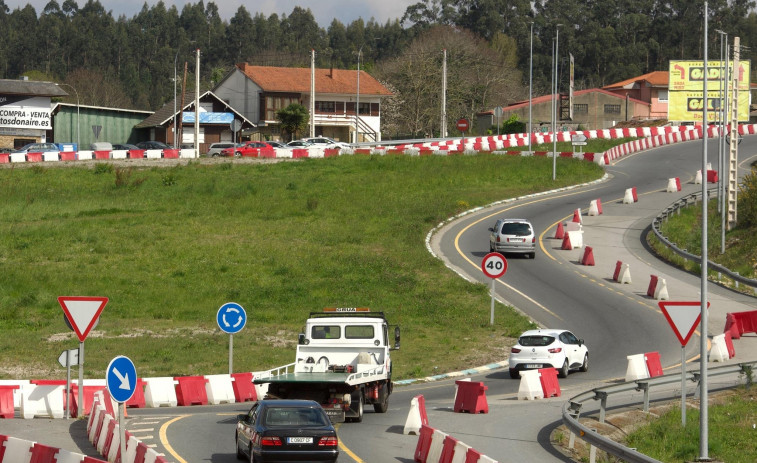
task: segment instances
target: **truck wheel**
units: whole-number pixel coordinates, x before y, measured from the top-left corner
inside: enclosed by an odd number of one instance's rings
[[[379,401],[373,404],[375,413],[385,413],[388,409],[388,395],[387,387],[384,383],[379,390]]]

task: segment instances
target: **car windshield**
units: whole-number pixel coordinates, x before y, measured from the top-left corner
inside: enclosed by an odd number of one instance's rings
[[[541,335],[535,336],[524,336],[520,338],[518,342],[522,346],[548,346],[554,342],[555,338],[551,336]]]
[[[527,236],[531,234],[531,229],[529,225],[525,223],[521,223],[515,222],[509,223],[507,222],[502,225],[501,234],[506,235],[523,236]]]
[[[262,423],[267,426],[324,426],[328,424],[324,418],[324,414],[315,409],[309,408],[275,407],[267,409]]]

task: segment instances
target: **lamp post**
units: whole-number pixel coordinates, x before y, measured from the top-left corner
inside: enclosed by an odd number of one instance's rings
[[[553,139],[553,165],[552,180],[556,180],[556,160],[557,156],[556,147],[557,117],[558,111],[558,105],[557,94],[559,87],[559,76],[558,72],[559,60],[559,28],[562,24],[556,24],[556,32],[554,48],[554,77],[553,107],[552,105],[553,113],[552,125],[553,131],[552,135]]]
[[[360,46],[358,54],[357,71],[357,92],[356,96],[355,125],[355,143],[359,143],[359,115],[360,93],[360,58],[364,44]]]
[[[532,152],[532,139],[533,135],[532,122],[532,81],[533,59],[533,28],[534,22],[531,22],[530,35],[530,49],[529,72],[529,124],[528,126],[529,152]]]
[[[80,102],[78,92],[72,85],[64,83],[59,83],[55,85],[62,86],[67,86],[71,88],[75,93],[77,100],[77,150],[81,150],[80,141]]]
[[[173,116],[174,121],[173,128],[174,135],[173,138],[173,146],[176,147],[177,131],[177,111],[176,102],[177,94],[176,96],[177,90],[177,61],[178,55],[180,51],[180,46],[175,55],[174,66],[174,97],[173,101],[174,105]]]

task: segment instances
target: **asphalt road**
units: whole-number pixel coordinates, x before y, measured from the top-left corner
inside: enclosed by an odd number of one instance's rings
[[[375,414],[369,408],[361,424],[340,424],[339,433],[343,446],[339,462],[412,462],[418,437],[402,434],[413,396],[424,394],[431,426],[449,433],[484,454],[503,462],[571,462],[549,444],[550,433],[561,424],[560,412],[565,399],[605,382],[625,376],[627,355],[659,350],[665,367],[674,366],[680,358],[680,346],[655,304],[643,294],[650,270],[666,275],[673,296],[696,300],[697,277],[679,271],[647,254],[642,238],[654,215],[677,198],[702,188],[692,183],[696,172],[702,165],[702,142],[688,142],[630,155],[605,168],[609,178],[589,185],[497,205],[467,215],[441,228],[431,240],[431,248],[464,278],[489,283],[480,270],[481,258],[488,253],[488,228],[501,216],[529,218],[539,233],[539,247],[535,260],[508,256],[508,272],[496,284],[497,298],[518,308],[541,326],[569,328],[585,340],[590,348],[590,372],[573,374],[560,382],[562,397],[533,401],[517,401],[518,381],[511,380],[505,368],[471,376],[471,380],[485,382],[489,412],[484,414],[453,413],[455,380],[444,380],[396,387],[387,414]],[[220,406],[149,409],[130,409],[126,427],[137,437],[165,453],[172,462],[236,462],[233,443],[236,415],[247,411],[250,404],[229,404]],[[585,217],[587,245],[595,246],[596,268],[577,265],[579,251],[560,251],[560,241],[553,239],[556,223],[571,220],[575,208],[586,209],[591,201],[600,197],[605,210],[602,218]],[[638,267],[648,266],[635,274],[635,287],[620,288],[610,280],[616,260],[631,261]],[[719,305],[754,304],[753,298],[738,296],[715,285],[708,285]],[[746,137],[740,148],[740,159],[748,159],[757,153],[757,137]],[[626,188],[636,187],[641,201],[632,205],[621,204]],[[679,193],[664,193],[670,177],[679,177],[685,188]],[[687,348],[687,357],[696,357],[699,339],[692,339]],[[714,318],[711,333],[722,329],[721,319]],[[711,160],[718,152],[714,141],[709,149]]]

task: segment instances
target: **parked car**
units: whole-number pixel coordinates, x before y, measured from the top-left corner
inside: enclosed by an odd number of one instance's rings
[[[211,157],[215,157],[220,156],[223,149],[236,147],[241,145],[236,143],[230,142],[217,142],[219,143],[214,143],[210,145],[207,155]]]
[[[107,142],[94,142],[90,144],[90,150],[95,151],[111,151],[113,150],[113,146],[111,143]]]
[[[11,151],[11,153],[17,154],[18,153],[28,154],[29,153],[52,152],[59,152],[60,150],[56,144],[52,143],[43,143],[38,142],[25,145],[22,148]]]
[[[221,156],[233,156],[237,157],[246,156],[257,156],[261,150],[268,150],[273,151],[274,147],[266,142],[254,141],[249,141],[235,147],[226,148],[221,151]]]
[[[268,141],[266,142],[275,148],[279,148],[286,149],[290,148],[290,147],[283,143],[278,141]]]
[[[533,259],[535,256],[535,236],[534,229],[531,223],[524,219],[498,219],[494,226],[488,229],[490,230],[489,246],[490,252],[525,254]]]
[[[317,402],[309,400],[264,400],[254,404],[248,413],[239,415],[235,433],[236,453],[238,458],[256,462],[283,461],[314,461],[335,462],[339,454],[336,430],[323,409]]]
[[[113,146],[113,150],[127,150],[125,151],[134,150],[138,150],[142,149],[133,144],[114,144]]]
[[[294,140],[289,142],[288,141],[287,146],[290,148],[307,148],[313,146],[312,142],[308,142],[303,140]]]
[[[146,150],[169,149],[173,149],[168,145],[159,141],[144,141],[136,143],[136,146],[140,149]]]
[[[317,146],[327,148],[349,148],[352,146],[344,142],[340,142],[330,138],[321,136],[322,137],[304,138],[303,140],[311,143]]]
[[[588,362],[589,356],[587,347],[582,339],[578,339],[572,332],[560,329],[539,329],[527,331],[521,334],[516,345],[512,346],[509,361],[509,370],[511,378],[516,379],[520,378],[520,371],[545,368],[554,368],[558,370],[558,376],[564,378],[568,376],[570,370],[588,371]]]

